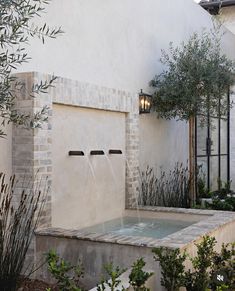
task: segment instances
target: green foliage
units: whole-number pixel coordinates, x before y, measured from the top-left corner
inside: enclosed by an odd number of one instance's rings
[[[48,268],[49,271],[52,275],[57,281],[57,285],[60,291],[79,291],[83,290],[79,287],[79,281],[81,280],[79,279],[83,277],[83,269],[80,264],[73,266],[68,262],[58,256],[55,251],[51,250],[47,255],[46,260],[47,260]]]
[[[205,177],[204,172],[203,174],[200,170],[197,177],[197,191],[198,195],[197,200],[198,205],[197,206],[198,208],[202,208],[200,204],[200,199],[203,198],[211,198],[212,202],[205,201],[205,205],[204,207],[208,209],[218,210],[229,211],[235,211],[235,197],[232,196],[233,192],[232,190],[231,192],[231,181],[225,182],[221,181],[223,180],[218,179],[217,184],[218,182],[218,190],[213,191],[209,191],[206,186]]]
[[[190,37],[188,41],[182,43],[181,46],[174,48],[172,43],[170,44],[169,53],[162,51],[161,63],[164,65],[165,69],[162,73],[156,76],[150,83],[156,90],[154,97],[154,103],[156,111],[160,117],[168,119],[176,118],[187,121],[198,114],[206,116],[208,110],[211,115],[218,116],[218,103],[222,104],[220,114],[225,115],[230,104],[227,104],[227,99],[224,97],[227,93],[230,86],[234,84],[234,80],[233,76],[235,71],[235,65],[233,61],[229,59],[222,53],[221,46],[222,35],[217,27],[214,31],[209,31],[204,30],[201,35],[195,33]]]
[[[197,249],[197,253],[196,257],[190,258],[193,267],[192,270],[185,270],[184,263],[188,256],[185,252],[181,253],[179,249],[172,249],[165,247],[161,247],[153,249],[154,259],[160,263],[162,276],[161,280],[161,284],[165,287],[167,291],[178,291],[180,287],[186,287],[186,291],[214,291],[235,290],[235,244],[223,244],[220,253],[214,251],[216,241],[214,237],[204,236],[201,242],[196,245]],[[62,291],[80,291],[79,282],[80,277],[83,276],[83,271],[80,265],[76,266],[72,266],[64,260],[59,258],[56,252],[52,251],[47,254],[48,267],[50,272],[57,281],[57,287]],[[111,263],[105,266],[106,275],[97,287],[97,291],[103,291],[107,290],[114,291],[126,291],[130,289],[122,286],[120,277],[126,270],[114,265]],[[146,281],[154,274],[143,270],[145,263],[142,257],[133,263],[129,279],[130,286],[136,291],[151,291],[145,285]],[[226,281],[220,283],[215,280],[215,275],[221,272],[226,275]],[[70,274],[76,274],[73,276]]]
[[[37,227],[43,208],[44,202],[48,189],[42,187],[44,181],[34,184],[29,177],[24,177],[22,183],[17,182],[13,175],[7,182],[4,174],[0,172],[0,291],[13,291],[17,290],[17,280],[18,282],[21,274],[27,276],[33,266],[27,262],[26,271],[24,267],[26,254],[29,248],[34,232]],[[18,204],[15,201],[16,194],[19,198]],[[23,189],[21,193],[17,192],[19,189]]]
[[[150,289],[145,287],[145,285],[146,281],[155,273],[149,272],[151,273],[143,271],[143,268],[146,264],[142,258],[139,259],[133,263],[131,272],[129,276],[129,281],[131,285],[134,289],[136,291],[149,291]]]
[[[0,130],[0,137],[5,136],[4,126],[12,121],[15,124],[33,128],[40,127],[41,123],[47,120],[47,108],[45,107],[40,111],[33,114],[22,113],[14,109],[17,96],[25,87],[25,85],[12,75],[19,67],[30,59],[25,49],[31,37],[38,37],[43,43],[46,37],[54,38],[62,32],[60,28],[50,28],[46,23],[41,27],[35,26],[33,23],[33,19],[39,16],[45,9],[45,5],[49,4],[50,0],[34,0],[30,1],[26,0],[20,0],[12,1],[0,0],[0,75],[0,117],[2,118],[2,122]],[[44,93],[51,86],[55,78],[54,77],[49,81],[33,85],[30,92],[25,92],[31,96],[34,96],[39,93]]]
[[[106,274],[108,278],[107,279],[103,278],[102,278],[101,282],[97,287],[97,291],[102,291],[106,290],[106,288],[111,291],[116,291],[119,289],[115,289],[119,287],[122,289],[120,290],[125,291],[125,289],[122,285],[122,287],[120,287],[121,281],[120,278],[119,278],[122,273],[126,271],[126,269],[122,269],[119,267],[114,267],[113,263],[109,263],[104,267]]]
[[[184,286],[184,263],[186,259],[186,253],[181,254],[179,249],[170,249],[166,247],[161,247],[153,249],[153,251],[155,255],[154,257],[156,261],[159,261],[161,268],[161,275],[162,273],[161,283],[166,289],[168,291],[178,291],[181,286]]]
[[[210,275],[208,269],[212,266],[213,260],[214,254],[215,256],[214,248],[216,241],[214,237],[204,236],[202,242],[198,244],[196,244],[197,248],[197,256],[191,259],[194,271],[188,270],[185,274],[185,285],[187,290],[194,291],[206,291],[210,282]]]
[[[186,257],[185,253],[181,254],[179,249],[172,250],[168,248],[162,247],[153,250],[155,254],[155,259],[160,262],[162,276],[161,283],[168,291],[177,291],[181,287],[186,287],[186,291],[212,291],[235,290],[235,253],[234,244],[223,244],[220,253],[215,252],[214,249],[216,242],[215,237],[204,236],[201,243],[196,244],[197,250],[197,254],[195,258],[190,258],[193,268],[192,270],[185,270],[184,264]],[[219,283],[215,280],[215,276],[218,272],[226,274],[226,282]]]
[[[210,195],[210,193],[207,188],[205,184],[205,182],[203,178],[199,177],[197,180],[197,189],[199,198],[208,198],[212,197]]]
[[[197,185],[197,203],[201,202],[198,200],[201,198],[211,198],[210,191],[207,189],[206,184],[206,176],[204,171],[203,170],[201,165],[199,165],[198,167],[197,165],[197,170],[196,174],[197,180],[196,187]]]
[[[212,191],[211,194],[212,197],[216,197],[217,199],[217,197],[221,199],[225,199],[229,193],[230,194],[232,192],[231,189],[231,183],[232,181],[225,182],[220,179],[217,180],[218,190]]]
[[[216,197],[214,198],[212,198],[212,203],[207,202],[205,203],[206,207],[206,208],[216,210],[231,211],[235,211],[235,197],[226,197],[223,202],[220,198]]]
[[[232,244],[223,244],[220,253],[216,253],[213,257],[212,262],[212,266],[210,274],[211,278],[213,278],[216,272],[222,272],[226,274],[226,285],[222,284],[221,286],[216,286],[212,279],[211,286],[212,290],[235,290],[235,245],[234,243]]]
[[[228,286],[223,284],[224,285],[218,286],[216,287],[216,291],[224,291],[228,290],[229,291],[229,287]],[[231,290],[231,289],[230,288],[230,290]]]

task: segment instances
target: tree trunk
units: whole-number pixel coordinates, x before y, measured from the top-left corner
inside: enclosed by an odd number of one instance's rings
[[[196,201],[196,173],[195,154],[195,117],[191,117],[189,121],[189,160],[190,178],[190,205],[191,207],[195,205]]]

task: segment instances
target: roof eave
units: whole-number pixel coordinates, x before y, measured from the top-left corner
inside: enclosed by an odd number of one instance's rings
[[[206,2],[202,2],[202,1],[198,4],[202,5],[200,6],[209,12],[210,13],[214,15],[218,14],[220,9],[221,8],[226,7],[235,6],[235,0],[226,0],[224,1],[220,1]]]

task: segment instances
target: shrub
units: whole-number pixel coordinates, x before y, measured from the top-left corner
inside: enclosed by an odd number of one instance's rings
[[[0,281],[1,291],[15,291],[20,274],[24,273],[23,270],[26,254],[29,248],[35,230],[38,224],[43,207],[44,202],[48,189],[41,189],[40,184],[36,185],[25,179],[22,185],[20,185],[23,189],[18,203],[14,202],[14,198],[17,194],[16,189],[17,184],[13,175],[7,184],[5,181],[5,175],[0,172]]]
[[[235,197],[228,197],[223,200],[225,201],[223,201],[219,198],[214,198],[212,199],[212,203],[207,202],[205,203],[206,207],[207,208],[215,210],[231,211],[235,211]]]
[[[73,266],[70,263],[59,257],[55,251],[51,250],[47,255],[46,260],[48,265],[48,269],[49,271],[56,280],[57,281],[56,285],[57,285],[60,291],[79,291],[83,290],[79,287],[80,280],[83,276],[83,269],[80,264]]]
[[[209,285],[210,281],[210,274],[208,270],[212,266],[213,260],[214,255],[215,257],[214,247],[216,242],[215,238],[207,236],[205,236],[200,244],[196,244],[197,248],[197,256],[191,259],[193,267],[193,271],[188,270],[185,274],[185,285],[187,290],[194,291],[199,291],[199,290],[203,291],[207,289]]]
[[[184,265],[183,265],[186,259],[186,253],[181,254],[179,249],[170,249],[166,247],[161,247],[153,249],[153,251],[155,255],[154,257],[156,261],[159,261],[161,268],[161,272],[162,276],[161,281],[161,285],[165,287],[167,291],[178,291],[181,286],[184,286]]]
[[[216,241],[214,237],[204,236],[201,243],[196,244],[197,250],[197,256],[193,258],[190,258],[193,266],[193,270],[185,270],[184,264],[187,254],[181,254],[179,249],[174,249],[174,250],[164,247],[157,248],[152,251],[155,253],[155,259],[160,262],[162,276],[161,283],[168,291],[177,291],[181,287],[186,287],[186,291],[206,291],[210,290],[212,291],[235,290],[235,255],[234,244],[224,244],[221,249],[220,253],[215,252],[214,248]],[[214,277],[221,271],[226,277],[226,282],[217,282]]]
[[[103,278],[102,278],[101,282],[97,287],[97,291],[102,291],[106,290],[106,288],[111,291],[115,291],[117,287],[120,287],[121,281],[119,278],[121,274],[125,272],[126,270],[127,269],[122,269],[119,267],[114,267],[113,263],[109,263],[104,267],[106,274],[108,278],[107,279]],[[125,289],[122,285],[121,289],[123,291],[125,291]]]
[[[150,289],[145,287],[145,285],[146,281],[155,273],[149,272],[151,273],[143,271],[143,268],[146,264],[142,258],[139,259],[133,263],[131,272],[129,276],[129,281],[131,285],[134,289],[136,291],[150,291]]]
[[[221,284],[221,286],[216,286],[215,281],[211,280],[210,288],[211,286],[212,290],[218,290],[215,288],[221,288],[221,290],[226,290],[230,289],[231,290],[235,290],[235,245],[234,243],[232,244],[223,244],[220,253],[216,253],[213,257],[212,262],[212,266],[210,276],[213,279],[216,273],[221,273],[225,274],[226,278],[226,282]]]
[[[139,201],[139,205],[157,206],[172,207],[182,207],[186,208],[190,207],[190,185],[191,181],[190,174],[188,166],[185,166],[181,163],[176,163],[173,169],[168,172],[161,170],[158,178],[153,169],[148,166],[146,170],[141,173],[141,183]]]
[[[197,166],[196,177],[196,183],[197,201],[195,202],[200,203],[200,198],[211,198],[211,194],[209,190],[206,186],[206,175],[204,171],[203,170],[202,165],[198,165],[200,166]]]

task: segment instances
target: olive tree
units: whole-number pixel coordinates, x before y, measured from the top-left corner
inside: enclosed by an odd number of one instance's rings
[[[229,89],[234,83],[235,62],[231,60],[222,52],[221,43],[222,34],[218,28],[212,31],[203,30],[202,34],[195,33],[186,41],[176,48],[170,43],[169,52],[162,51],[161,62],[165,68],[162,73],[157,75],[150,83],[156,90],[154,94],[154,101],[155,109],[159,116],[163,118],[170,119],[176,118],[180,120],[189,120],[199,114],[207,116],[208,110],[210,115],[217,116],[220,114],[225,114],[231,104],[228,105],[226,96]]]
[[[155,89],[153,97],[154,108],[159,117],[167,119],[175,119],[183,121],[189,121],[189,135],[190,145],[189,149],[190,175],[191,184],[190,188],[191,196],[191,206],[196,202],[196,179],[197,165],[195,165],[195,141],[194,137],[195,129],[195,116],[200,115],[199,122],[202,127],[211,119],[207,116],[217,116],[226,115],[232,104],[228,102],[227,94],[234,83],[235,63],[224,54],[221,46],[221,42],[223,35],[219,26],[215,26],[213,30],[208,31],[204,29],[201,34],[197,33],[193,33],[189,39],[176,48],[170,43],[169,52],[162,50],[162,56],[160,60],[164,68],[163,72],[155,76],[150,83]]]
[[[5,136],[4,126],[11,122],[19,125],[23,125],[29,127],[38,127],[41,123],[47,119],[46,114],[47,108],[43,108],[41,111],[37,112],[33,115],[22,113],[13,108],[17,97],[17,93],[22,89],[23,84],[13,75],[22,64],[30,60],[26,50],[26,46],[32,37],[37,37],[41,39],[44,44],[45,37],[54,38],[63,31],[59,28],[50,28],[47,24],[43,24],[41,27],[34,25],[33,20],[41,14],[45,9],[45,5],[49,4],[50,0],[0,0],[0,116],[1,120],[0,131],[0,137]],[[46,91],[51,86],[54,79],[54,77],[48,82],[40,82],[40,84],[33,84],[32,91],[28,94],[34,93],[35,94]]]

